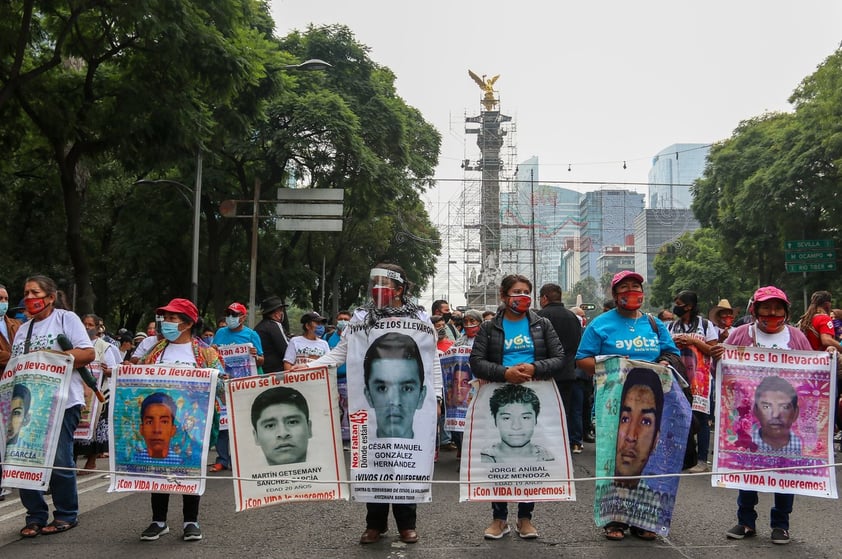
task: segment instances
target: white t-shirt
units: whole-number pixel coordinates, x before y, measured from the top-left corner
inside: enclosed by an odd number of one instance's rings
[[[758,347],[769,348],[789,348],[790,336],[789,328],[785,328],[781,331],[776,333],[768,333],[764,332],[759,328],[753,328],[755,334],[756,344]]]
[[[148,336],[141,341],[137,346],[135,351],[131,357],[142,360],[156,344],[160,341],[156,335]]]
[[[168,343],[161,354],[159,360],[154,364],[170,364],[187,365],[195,367],[197,364],[193,351],[192,340],[185,343]]]
[[[328,353],[330,350],[329,344],[323,339],[319,338],[312,340],[303,336],[295,336],[289,340],[288,346],[284,356],[284,361],[293,364],[306,364]]]
[[[20,326],[16,334],[12,347],[11,357],[23,355],[27,336],[31,327],[30,346],[30,351],[49,349],[63,351],[57,341],[58,335],[63,333],[67,336],[75,349],[82,349],[93,348],[93,345],[81,320],[75,313],[65,310],[55,309],[46,318],[36,321],[29,321]],[[84,404],[84,386],[81,376],[74,370],[71,379],[66,408]]]

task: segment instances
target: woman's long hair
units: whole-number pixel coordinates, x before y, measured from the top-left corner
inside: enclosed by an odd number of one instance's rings
[[[832,302],[832,296],[830,292],[826,291],[817,291],[812,294],[810,303],[806,310],[806,312],[800,317],[798,325],[800,330],[802,330],[805,334],[813,328],[812,325],[813,318],[819,313],[819,309],[823,309],[825,304]]]

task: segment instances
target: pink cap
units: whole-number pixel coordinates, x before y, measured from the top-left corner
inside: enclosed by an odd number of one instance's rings
[[[166,312],[181,314],[185,315],[195,324],[198,320],[198,313],[197,308],[190,300],[181,298],[175,298],[170,301],[168,305],[160,307],[156,310],[156,314],[162,315]]]
[[[778,299],[784,302],[788,307],[790,303],[785,292],[774,286],[765,286],[756,290],[753,296],[753,301],[756,303],[772,299]]]
[[[242,304],[237,302],[235,302],[227,307],[227,310],[235,313],[239,315],[246,315],[247,311],[246,307]]]
[[[629,270],[623,270],[614,275],[612,279],[611,285],[612,289],[620,282],[627,278],[631,278],[637,281],[642,284],[644,281],[643,277],[639,274],[633,271]]]

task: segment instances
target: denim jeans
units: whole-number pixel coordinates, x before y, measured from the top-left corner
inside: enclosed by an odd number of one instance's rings
[[[492,507],[493,519],[498,520],[507,520],[508,514],[508,502],[492,502]],[[518,511],[517,516],[518,519],[524,518],[531,519],[534,508],[534,502],[518,502],[517,507]]]
[[[568,432],[571,444],[582,444],[584,433],[584,427],[582,419],[585,396],[585,390],[584,383],[590,381],[584,381],[576,378],[571,387],[570,394],[570,408],[566,410],[566,415],[568,423]]]
[[[229,435],[229,430],[220,430],[218,436],[216,447],[217,454],[216,463],[220,464],[227,469],[231,469],[231,463]]]
[[[710,434],[709,415],[699,411],[692,411],[693,415],[697,420],[699,428],[697,435],[698,463],[699,462],[705,463],[708,459],[710,439]]]
[[[789,530],[789,516],[792,511],[794,502],[794,494],[788,494],[774,493],[774,505],[771,510],[770,519],[770,524],[771,528],[780,528],[785,530]],[[758,502],[758,493],[754,491],[740,490],[737,498],[738,510],[737,514],[739,524],[746,526],[752,529],[756,529],[756,524],[757,514],[755,507]]]
[[[77,521],[78,513],[78,499],[74,453],[74,443],[73,434],[80,420],[81,412],[81,404],[65,409],[53,465],[62,468],[72,468],[67,470],[57,469],[52,471],[49,484],[54,505],[54,519],[73,523]],[[44,492],[37,490],[20,489],[19,493],[21,501],[27,511],[26,524],[34,523],[43,526],[47,524],[49,519],[49,508],[44,498]]]

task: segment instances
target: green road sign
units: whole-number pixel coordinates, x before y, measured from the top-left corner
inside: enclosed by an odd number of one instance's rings
[[[834,241],[831,239],[822,239],[820,240],[795,240],[785,241],[785,250],[799,250],[822,249],[834,248]]]
[[[835,271],[837,268],[835,261],[831,261],[827,262],[800,262],[798,263],[786,262],[786,272],[812,272]]]
[[[831,260],[835,260],[836,256],[836,252],[833,248],[829,250],[817,250],[795,251],[785,251],[785,261],[790,262],[816,261]]]

